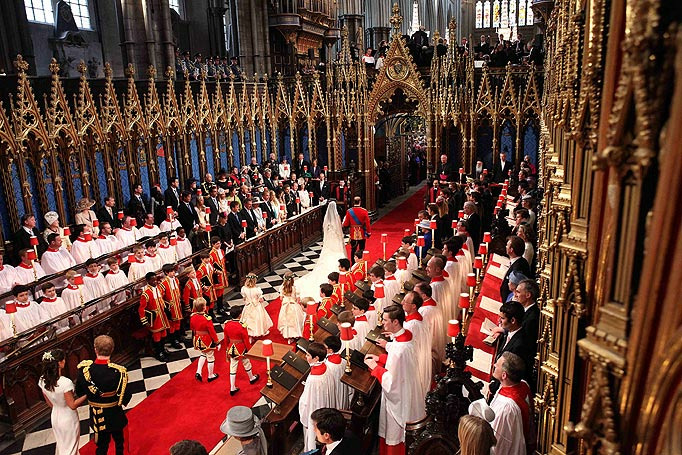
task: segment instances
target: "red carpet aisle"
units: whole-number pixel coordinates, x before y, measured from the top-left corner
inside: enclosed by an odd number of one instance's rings
[[[236,405],[252,406],[261,396],[260,391],[265,383],[265,362],[252,362],[254,373],[260,374],[261,378],[257,384],[250,385],[246,374],[241,366],[238,371],[237,384],[241,390],[233,397],[229,395],[229,365],[226,361],[224,344],[216,355],[216,370],[220,375],[219,379],[211,383],[198,383],[194,377],[196,370],[196,361],[175,376],[127,414],[129,421],[128,427],[130,455],[166,455],[170,446],[181,439],[193,439],[199,441],[210,450],[224,437],[219,428],[226,415],[227,410]],[[276,328],[278,315],[281,303],[279,297],[266,306],[274,325],[269,337],[275,342],[286,343]],[[95,444],[91,442],[81,449],[80,453],[84,455],[95,455]],[[110,455],[115,453],[112,441],[109,451]]]
[[[366,243],[365,249],[370,251],[371,259],[372,264],[378,259],[382,258],[383,252],[381,241],[381,234],[384,233],[388,234],[388,241],[386,247],[386,254],[388,259],[400,246],[405,229],[410,229],[414,232],[414,221],[418,211],[424,209],[424,198],[426,187],[417,191],[417,192],[380,219],[376,223],[371,226],[372,235]]]

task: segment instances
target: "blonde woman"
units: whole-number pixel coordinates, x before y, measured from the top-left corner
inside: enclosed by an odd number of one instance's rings
[[[94,223],[97,219],[95,212],[90,208],[94,206],[95,202],[96,201],[85,198],[81,198],[77,203],[75,209],[76,212],[75,217],[75,224],[84,224],[90,227],[92,231],[93,236],[97,236],[99,233],[99,227],[94,226]]]
[[[529,265],[532,265],[535,253],[533,244],[535,241],[535,234],[533,228],[529,225],[525,224],[521,224],[518,229],[518,236],[523,239],[525,244],[525,248],[523,256],[527,261]]]
[[[253,338],[268,335],[273,323],[269,315],[265,309],[265,302],[262,290],[256,286],[258,277],[254,274],[250,274],[246,276],[245,284],[241,289],[241,293],[244,300],[244,308],[241,316],[240,321],[246,325],[249,337]]]
[[[281,306],[278,319],[278,327],[283,337],[294,343],[295,339],[302,336],[302,328],[305,321],[305,313],[299,301],[298,294],[294,285],[294,276],[292,272],[288,271],[284,276],[282,287],[280,294],[281,302]]]
[[[226,214],[230,212],[229,206],[229,202],[230,202],[227,198],[226,192],[223,188],[219,188],[218,191],[218,207],[219,213],[224,213]]]
[[[206,208],[203,197],[197,197],[195,209],[198,215],[199,223],[200,228],[204,229],[209,222],[209,214],[206,213]]]
[[[286,209],[281,210],[282,203],[277,196],[275,190],[270,190],[270,197],[275,209],[276,217],[279,222],[285,222],[287,217]]]
[[[466,415],[460,418],[458,429],[458,438],[460,442],[460,449],[458,453],[461,455],[490,455],[493,447],[497,442],[491,425],[485,420],[479,417],[471,415]]]

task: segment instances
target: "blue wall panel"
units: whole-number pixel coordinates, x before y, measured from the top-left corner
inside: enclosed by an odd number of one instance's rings
[[[234,163],[231,164],[234,166],[241,167],[240,158],[239,137],[237,133],[233,131],[232,136],[232,143],[233,153]]]
[[[0,185],[0,222],[2,226],[3,231],[7,237],[12,231],[12,227],[10,222],[9,215],[8,198],[5,189],[4,185]]]
[[[206,138],[205,152],[207,168],[207,172],[211,174],[211,175],[215,177],[215,172],[214,155],[213,157],[214,151],[210,136]]]
[[[225,132],[219,132],[219,142],[220,162],[221,168],[229,171],[228,158],[228,146],[226,142],[226,137]]]
[[[62,220],[62,225],[73,223],[74,215],[69,208],[69,204],[66,190],[62,190],[62,202],[65,208],[66,216],[66,220]],[[57,170],[58,174],[62,177],[62,182],[67,182],[66,177],[67,175],[65,171],[64,166],[61,159],[57,157]]]
[[[166,189],[168,185],[167,171],[166,160],[166,152],[162,142],[157,145],[156,155],[158,164],[159,176],[159,183],[162,189],[162,191]]]
[[[289,163],[293,162],[292,158],[291,143],[291,132],[289,126],[284,130],[284,134],[282,136],[282,143],[284,154]]]
[[[515,162],[515,143],[516,133],[515,129],[509,120],[505,120],[502,125],[501,131],[500,144],[500,152],[507,152],[507,160],[511,162]]]
[[[26,210],[24,204],[23,198],[21,181],[20,179],[16,162],[12,162],[11,167],[11,174],[12,182],[13,196],[15,200],[17,208],[17,213],[19,218],[25,214]]]
[[[125,151],[120,147],[117,152],[117,163],[119,171],[119,175],[121,180],[121,187],[123,198],[123,205],[127,205],[128,201],[129,201],[131,196],[130,191],[130,185],[129,176],[126,164],[126,158]]]
[[[108,195],[107,180],[107,176],[104,163],[103,156],[101,151],[95,151],[95,164],[98,178],[97,185],[99,192],[102,203]]]
[[[42,231],[45,227],[45,221],[40,207],[38,195],[38,186],[37,182],[35,169],[32,163],[26,160],[25,164],[25,168],[29,185],[30,191],[33,196],[31,199],[31,212],[35,215],[38,229]]]
[[[492,148],[493,140],[493,134],[492,127],[487,125],[478,127],[477,135],[476,150],[477,148],[476,159],[482,161],[484,168],[491,170],[493,165],[493,152]]]
[[[47,158],[43,158],[41,161],[41,172],[43,176],[43,180],[45,187],[45,192],[47,200],[48,206],[49,211],[57,211],[57,206],[54,188],[53,179],[50,170],[49,162]]]
[[[150,190],[151,190],[149,178],[147,158],[146,157],[146,153],[143,153],[144,151],[143,147],[138,147],[138,168],[139,182],[132,182],[135,184],[140,183],[142,186],[144,194],[150,195]]]
[[[528,123],[525,128],[524,133],[523,140],[523,144],[524,156],[526,155],[530,156],[531,162],[535,165],[537,165],[537,157],[539,145],[538,139],[539,135],[538,131],[534,124]]]
[[[195,135],[190,141],[190,153],[191,157],[192,173],[191,172],[192,177],[198,181],[202,180],[200,175],[199,158],[197,144]]]

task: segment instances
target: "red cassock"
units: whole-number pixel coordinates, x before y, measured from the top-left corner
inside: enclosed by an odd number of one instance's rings
[[[191,312],[194,300],[201,296],[201,287],[200,283],[198,279],[192,280],[193,279],[188,279],[185,285],[182,298],[183,300],[184,308],[183,308],[185,312]]]
[[[210,259],[215,271],[215,283],[214,288],[217,297],[221,297],[224,291],[228,286],[228,277],[225,265],[225,257],[224,252],[220,249],[211,248]]]
[[[150,286],[146,286],[143,291],[140,297],[139,312],[139,316],[143,325],[148,325],[154,341],[157,342],[166,336],[166,331],[169,327],[169,323],[164,310],[164,304],[162,294],[158,288]]]
[[[202,286],[208,289],[202,293],[204,297],[207,301],[207,308],[211,310],[214,306],[217,299],[215,288],[215,270],[212,265],[203,263],[197,268],[197,278],[200,282]]]
[[[356,262],[351,268],[351,273],[353,281],[353,287],[356,282],[361,280],[363,281],[366,279],[367,267],[366,261],[361,259]]]
[[[194,348],[203,352],[215,348],[219,341],[212,321],[212,318],[204,313],[193,313],[190,318],[190,329],[192,330],[193,342]]]
[[[235,320],[227,322],[224,327],[225,342],[226,350],[226,356],[234,358],[243,356],[251,347],[251,346],[247,329],[243,324]]]
[[[371,234],[370,225],[370,219],[367,210],[357,206],[347,211],[343,221],[343,227],[350,227],[350,240],[361,240],[366,239],[365,230],[367,234]],[[359,222],[359,225],[350,214],[350,210],[352,210]]]
[[[183,317],[180,287],[179,280],[176,278],[165,277],[159,285],[159,291],[160,289],[164,301],[165,307],[170,314],[170,332],[173,333],[180,329],[181,321]]]
[[[320,319],[324,317],[328,318],[332,315],[331,308],[334,305],[332,297],[328,298],[324,297],[326,298],[322,298],[320,305],[318,307],[317,314],[317,318]]]

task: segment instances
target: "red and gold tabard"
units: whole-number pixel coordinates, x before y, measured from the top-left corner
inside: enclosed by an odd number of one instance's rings
[[[349,272],[340,272],[339,271],[340,275],[345,275],[346,277],[346,283],[343,287],[345,292],[349,291],[353,292],[355,289],[355,280],[352,271],[347,271]]]
[[[214,275],[215,279],[214,289],[217,297],[221,297],[224,291],[228,286],[228,276],[226,271],[225,258],[223,250],[219,248],[212,248],[210,252],[210,257],[211,263],[215,271]]]
[[[164,303],[170,314],[171,321],[178,321],[182,320],[183,315],[182,311],[181,294],[179,280],[175,277],[171,278],[167,276],[159,283],[159,288],[163,297]]]
[[[206,288],[203,292],[203,297],[207,300],[209,309],[213,308],[217,299],[217,296],[215,290],[215,270],[211,264],[202,263],[197,269],[197,278],[200,282],[202,286]]]
[[[327,318],[331,317],[332,311],[331,313],[331,308],[334,304],[332,297],[323,297],[317,311],[317,318],[320,319],[324,317]]]
[[[192,330],[193,342],[194,348],[203,352],[215,349],[219,341],[213,325],[212,318],[204,313],[193,313],[190,318],[190,329]]]
[[[360,259],[352,266],[350,271],[353,278],[353,283],[354,283],[360,280],[366,280],[367,270],[367,265],[366,260]]]
[[[226,354],[228,358],[234,358],[243,356],[251,347],[248,332],[246,326],[236,320],[231,320],[226,323],[224,327]]]
[[[343,221],[343,227],[349,227],[350,240],[363,240],[367,238],[365,231],[368,235],[371,234],[370,227],[370,219],[367,210],[359,206],[355,206],[347,211]],[[357,220],[357,222],[351,214],[351,210]]]
[[[140,297],[139,312],[140,321],[145,325],[149,324],[149,329],[152,334],[154,341],[158,341],[166,335],[166,331],[169,327],[169,323],[164,310],[164,303],[162,295],[158,288],[146,285]],[[153,314],[152,321],[147,315],[147,311]]]
[[[341,287],[338,283],[331,286],[333,286],[333,292],[331,297],[330,298],[332,302],[332,305],[342,304],[343,300],[341,292]]]
[[[202,296],[201,289],[201,285],[198,279],[188,279],[186,282],[185,287],[183,291],[182,297],[184,309],[185,312],[190,312],[192,308],[194,300]]]

